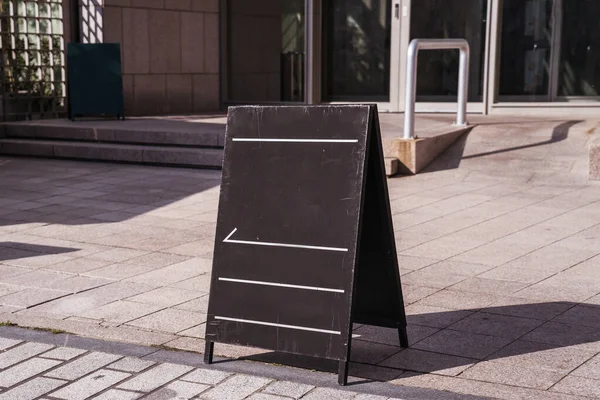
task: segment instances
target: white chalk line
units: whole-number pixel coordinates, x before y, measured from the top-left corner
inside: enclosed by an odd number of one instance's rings
[[[293,143],[358,143],[358,139],[294,139],[272,138],[232,138],[232,141],[237,142],[270,142]]]
[[[339,293],[344,293],[344,290],[338,289],[328,288],[309,286],[297,285],[281,283],[261,281],[252,280],[248,280],[229,278],[219,277],[218,280],[221,281],[250,284],[268,286],[297,289],[317,291]]]
[[[237,231],[237,227],[222,241],[228,243],[244,244],[262,246],[281,247],[292,248],[296,248],[318,250],[332,251],[343,252],[348,252],[347,248],[328,247],[322,246],[302,245],[285,243],[269,242],[250,241],[242,240],[236,240],[230,239],[233,234]]]
[[[314,332],[341,335],[341,331],[335,331],[299,326],[274,323],[253,320],[234,318],[219,316],[215,316],[215,320],[221,320],[228,321],[245,323],[258,325],[275,327]]]

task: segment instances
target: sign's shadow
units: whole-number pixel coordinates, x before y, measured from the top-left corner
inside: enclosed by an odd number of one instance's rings
[[[543,303],[491,306],[486,308],[407,315],[410,346],[407,350],[399,347],[397,332],[393,329],[367,326],[355,327],[351,350],[350,375],[354,377],[350,382],[355,384],[367,381],[389,381],[397,378],[406,371],[418,373],[437,373],[453,375],[452,368],[460,371],[477,362],[532,355],[536,359],[535,353],[577,345],[582,350],[592,353],[600,351],[600,305],[565,302],[543,302]],[[334,373],[338,370],[336,361],[272,352],[243,358],[250,360]]]

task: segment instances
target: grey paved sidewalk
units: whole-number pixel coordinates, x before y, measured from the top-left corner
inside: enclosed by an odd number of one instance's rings
[[[305,372],[283,367],[274,367],[223,360],[210,366],[202,365],[201,356],[196,354],[163,350],[156,348],[86,339],[66,334],[56,334],[5,327],[0,329],[0,400],[83,400],[87,399],[108,400],[130,400],[137,399],[160,400],[181,400],[192,399],[215,400],[388,400],[399,399],[401,394],[407,395],[402,399],[459,399],[456,395],[428,390],[402,389],[389,384],[366,383],[360,386],[360,392],[353,391],[351,387],[341,388],[323,386],[323,382],[335,382],[329,374]],[[354,379],[351,384],[361,382]],[[290,376],[294,381],[284,379]]]
[[[355,325],[353,348],[354,374],[403,385],[510,399],[557,399],[600,398],[600,185],[586,182],[586,145],[596,136],[598,121],[544,121],[509,123],[498,121],[477,128],[420,176],[388,180],[409,325],[410,349],[399,349],[396,335],[385,329]],[[219,172],[44,160],[0,158],[0,319],[21,325],[59,329],[86,336],[202,352],[218,196]],[[252,349],[217,344],[216,353],[227,357],[247,356],[282,363],[277,357]],[[306,360],[284,360],[307,368],[328,369]]]

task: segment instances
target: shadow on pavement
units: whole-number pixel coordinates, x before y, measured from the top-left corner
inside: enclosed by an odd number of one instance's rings
[[[14,242],[0,242],[0,262],[5,261],[25,258],[42,256],[50,254],[60,254],[74,252],[81,249],[48,246]]]
[[[560,142],[566,140],[569,134],[569,130],[575,125],[585,121],[579,120],[572,120],[560,123],[552,129],[552,133],[550,139],[534,143],[522,145],[506,148],[502,148],[486,152],[464,156],[464,151],[471,131],[464,134],[451,146],[427,167],[421,173],[428,173],[458,168],[462,160],[471,159],[537,147]],[[484,123],[476,125],[486,125],[491,126],[504,124],[508,123],[497,122],[499,123]],[[521,125],[523,122],[513,122],[509,123]],[[503,144],[499,140],[498,144]],[[539,124],[540,120],[535,122]]]
[[[399,347],[396,329],[362,326],[354,330],[351,354],[351,375],[365,380],[357,382],[394,380],[406,371],[421,373],[438,373],[443,370],[442,375],[456,375],[473,364],[484,361],[524,357],[525,361],[513,365],[529,364],[535,369],[535,365],[548,364],[549,368],[570,369],[563,364],[570,358],[566,354],[558,357],[536,353],[578,345],[589,351],[590,358],[600,350],[600,305],[565,302],[547,302],[543,303],[494,306],[480,309],[462,310],[412,315],[408,315],[410,348],[404,350]],[[249,360],[283,365],[326,372],[337,373],[338,366],[336,361],[272,352],[242,358]],[[422,330],[430,332],[423,336]]]
[[[82,225],[124,221],[159,209],[216,187],[220,184],[220,172],[216,171],[107,164],[50,160],[34,160],[10,158],[0,165],[0,227],[30,223],[73,225]],[[182,204],[182,206],[192,207],[203,201],[201,199],[192,204]],[[208,211],[200,209],[196,214]]]

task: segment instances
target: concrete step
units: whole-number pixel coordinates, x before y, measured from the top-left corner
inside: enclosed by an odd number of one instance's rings
[[[30,139],[83,141],[107,143],[138,144],[146,144],[193,147],[224,147],[225,126],[221,124],[139,119],[141,120],[113,121],[89,121],[49,120],[3,123],[1,127],[5,137],[17,139]]]
[[[52,140],[0,138],[0,154],[9,155],[31,156],[74,159],[150,164],[178,166],[220,168],[222,164],[223,150],[215,148],[202,148],[186,147],[133,145],[113,143],[105,143],[83,142],[64,140]]]

